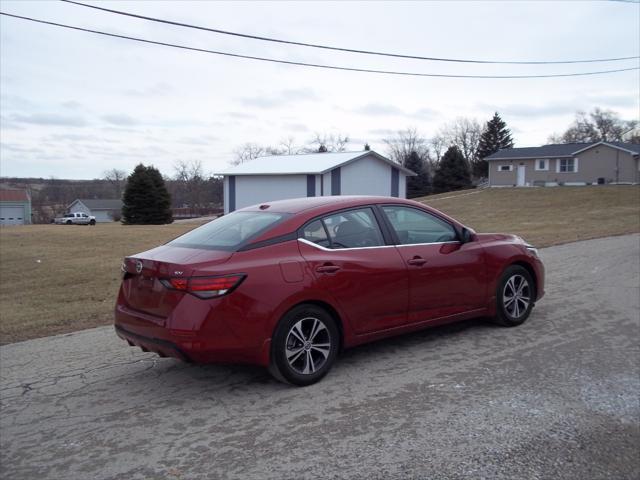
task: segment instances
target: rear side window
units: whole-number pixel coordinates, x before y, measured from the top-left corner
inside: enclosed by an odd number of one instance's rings
[[[268,212],[235,212],[219,218],[197,228],[169,242],[168,245],[180,247],[197,248],[219,250],[235,250],[257,236],[263,233],[284,218],[288,214]]]
[[[411,244],[432,243],[453,241],[457,240],[457,235],[452,225],[426,212],[413,208],[398,206],[384,206],[383,211],[389,220],[399,239],[401,244]]]
[[[325,229],[321,221],[317,220],[307,225],[303,230],[302,236],[304,239],[321,246],[326,247],[330,247],[330,242]]]
[[[347,211],[328,216],[322,219],[330,240],[330,248],[338,249],[345,248],[357,248],[379,246],[384,245],[384,241],[376,219],[370,207],[361,209]]]

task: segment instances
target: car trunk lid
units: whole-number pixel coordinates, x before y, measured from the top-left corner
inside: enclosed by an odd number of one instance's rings
[[[186,293],[169,289],[160,280],[174,278],[187,278],[200,267],[221,264],[227,261],[231,257],[233,252],[218,250],[206,250],[168,246],[164,245],[130,257],[126,257],[123,263],[124,278],[122,285],[127,307],[149,314],[156,323],[164,325],[165,320]]]

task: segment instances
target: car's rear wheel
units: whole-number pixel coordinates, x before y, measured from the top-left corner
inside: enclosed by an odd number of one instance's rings
[[[73,223],[71,222],[73,221],[70,220],[66,221],[66,223],[67,225],[71,225]]]
[[[524,267],[517,265],[512,265],[505,270],[498,284],[496,295],[497,303],[497,311],[494,320],[498,324],[509,327],[520,325],[526,321],[530,314],[534,304],[536,292],[535,288],[535,284],[531,275]]]
[[[334,319],[327,311],[315,305],[299,305],[288,312],[280,321],[276,329],[273,339],[270,372],[278,379],[295,385],[304,386],[315,383],[325,376],[333,365],[339,349],[339,333]]]

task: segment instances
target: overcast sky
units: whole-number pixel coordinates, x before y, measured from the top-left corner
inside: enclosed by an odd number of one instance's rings
[[[236,148],[244,142],[274,144],[291,135],[302,145],[317,132],[343,132],[352,138],[349,150],[360,150],[365,141],[384,154],[383,139],[399,129],[415,127],[427,138],[436,133],[440,125],[464,115],[486,122],[496,109],[508,123],[518,146],[542,145],[551,133],[565,129],[577,110],[590,110],[597,106],[618,111],[626,120],[639,118],[640,79],[638,70],[599,76],[523,80],[453,79],[390,76],[272,64],[149,45],[1,17],[0,176],[98,178],[110,167],[129,171],[138,163],[153,164],[168,176],[173,174],[174,161],[200,159],[207,173],[226,170]],[[313,43],[426,56],[499,60],[560,60],[634,56],[640,53],[640,4],[622,2],[362,2],[101,2],[106,7],[208,27]],[[188,46],[313,63],[414,72],[506,75],[577,72],[638,66],[638,60],[610,63],[536,66],[456,64],[359,55],[262,42],[148,22],[58,2],[1,1],[4,12]]]

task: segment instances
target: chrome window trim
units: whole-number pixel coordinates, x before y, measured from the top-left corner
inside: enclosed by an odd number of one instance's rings
[[[299,241],[324,251],[329,251],[334,252],[338,251],[359,250],[369,249],[388,248],[394,247],[397,245],[383,245],[363,247],[357,247],[339,248],[335,249],[327,248],[312,242],[306,239],[299,237],[298,240]]]
[[[320,250],[325,251],[329,251],[333,252],[340,251],[359,250],[372,249],[387,248],[400,247],[417,246],[434,245],[438,245],[456,243],[460,243],[459,239],[455,241],[435,242],[426,243],[408,244],[386,245],[373,246],[365,247],[353,247],[333,249],[321,246],[303,238],[299,237],[298,241],[309,245],[315,247]]]

